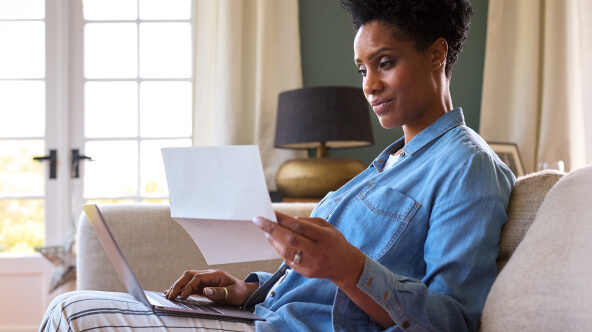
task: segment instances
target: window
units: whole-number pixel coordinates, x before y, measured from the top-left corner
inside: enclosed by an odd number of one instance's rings
[[[192,131],[192,85],[191,2],[187,0],[166,1],[146,0],[107,1],[103,0],[84,0],[84,120],[85,154],[94,158],[95,162],[87,163],[84,178],[84,197],[87,201],[107,203],[122,202],[143,202],[166,201],[167,193],[160,148],[167,146],[190,146]]]
[[[0,70],[0,211],[0,253],[34,253],[33,248],[48,242],[58,244],[81,212],[81,204],[87,202],[115,203],[124,202],[166,202],[168,196],[160,152],[161,147],[191,145],[192,132],[193,52],[192,41],[193,1],[187,0],[0,0]],[[33,157],[49,156],[52,149],[56,156],[56,179],[50,179],[50,161],[34,162]],[[92,159],[73,163],[73,150]]]

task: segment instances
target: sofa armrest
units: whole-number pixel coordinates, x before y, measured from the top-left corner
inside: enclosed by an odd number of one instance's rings
[[[592,285],[589,277],[592,272],[590,261],[590,253],[592,249],[592,207],[589,200],[592,195],[592,164],[569,173],[558,181],[545,197],[536,214],[535,220],[503,270],[494,283],[486,301],[482,316],[481,331],[592,331]]]
[[[201,253],[191,238],[181,226],[170,217],[169,205],[153,204],[115,204],[101,206],[101,211],[114,237],[143,288],[149,290],[162,291],[168,288],[186,269],[223,269],[238,278],[243,278],[253,271],[262,271],[273,272],[280,266],[281,260],[272,260],[208,266]],[[77,231],[77,290],[96,290],[126,292],[125,288],[118,278],[85,214],[83,212],[79,219]],[[308,216],[314,207],[315,203],[278,203],[273,206],[277,211],[296,216]]]

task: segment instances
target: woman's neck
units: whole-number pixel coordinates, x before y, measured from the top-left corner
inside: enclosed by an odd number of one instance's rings
[[[450,92],[446,89],[446,93],[442,94],[438,97],[434,98],[434,102],[425,113],[420,122],[409,124],[403,125],[402,130],[403,128],[405,140],[405,144],[407,144],[418,134],[433,123],[440,117],[449,111],[453,109],[453,105],[451,99]]]

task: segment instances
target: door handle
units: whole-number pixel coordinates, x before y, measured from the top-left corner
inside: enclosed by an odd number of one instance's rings
[[[49,178],[52,179],[56,179],[57,177],[57,150],[51,150],[50,149],[49,154],[50,155],[33,157],[33,160],[39,161],[40,162],[45,161],[49,161],[50,165],[50,172]]]
[[[72,149],[71,173],[71,178],[79,178],[79,166],[80,160],[85,160],[94,161],[91,157],[84,155],[79,154],[79,149]]]

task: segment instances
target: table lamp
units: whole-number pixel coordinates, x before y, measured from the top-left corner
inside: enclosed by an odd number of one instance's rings
[[[365,169],[367,165],[355,158],[328,158],[328,149],[368,146],[374,144],[367,102],[361,88],[331,86],[296,89],[280,93],[278,101],[278,109],[275,142],[275,147],[280,148],[305,149],[316,149],[316,158],[309,158],[289,160],[280,167],[276,175],[276,185],[282,198],[321,198],[329,192],[337,189]]]

